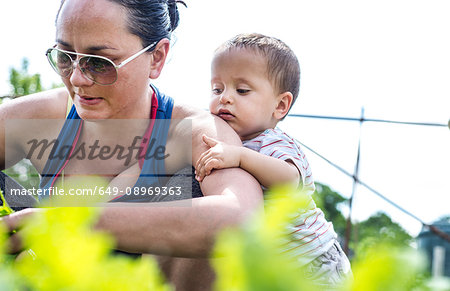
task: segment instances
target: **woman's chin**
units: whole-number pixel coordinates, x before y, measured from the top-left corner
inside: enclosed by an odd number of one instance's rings
[[[111,118],[110,114],[107,113],[107,112],[100,110],[98,110],[86,109],[81,106],[81,108],[77,106],[77,112],[81,119],[86,120],[100,120],[107,119]]]

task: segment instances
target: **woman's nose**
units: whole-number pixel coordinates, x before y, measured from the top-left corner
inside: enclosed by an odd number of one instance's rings
[[[93,84],[93,81],[87,78],[82,72],[77,61],[74,61],[72,65],[72,72],[70,77],[70,81],[73,86],[78,87],[84,86],[88,86]]]

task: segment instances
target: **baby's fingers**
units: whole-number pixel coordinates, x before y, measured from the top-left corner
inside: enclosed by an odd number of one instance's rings
[[[198,159],[196,164],[195,167],[197,170],[202,167],[205,163],[205,162],[208,158],[210,154],[210,150],[206,150],[208,151],[203,152]]]
[[[207,161],[209,158],[209,156],[203,154],[201,158],[198,161],[195,168],[196,168],[195,175],[196,173],[196,179],[200,182],[201,182],[206,174],[205,167],[205,165]]]
[[[214,158],[211,158],[206,162],[204,166],[204,170],[207,176],[208,175],[209,175],[213,169],[220,169],[222,168],[221,163],[218,159]]]
[[[201,182],[205,176],[206,176],[210,175],[213,169],[218,169],[220,168],[220,164],[218,160],[214,158],[210,157],[203,159],[196,171],[196,179]]]
[[[202,162],[201,164],[197,166],[195,173],[196,177],[195,175],[196,181],[197,179],[200,183],[202,181],[205,175],[204,165]]]

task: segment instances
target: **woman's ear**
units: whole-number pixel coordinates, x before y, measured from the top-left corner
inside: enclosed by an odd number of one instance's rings
[[[170,45],[170,41],[166,38],[164,38],[159,41],[152,53],[152,61],[150,69],[149,78],[154,79],[158,78],[164,66],[169,50]]]
[[[291,92],[286,92],[279,94],[277,97],[277,105],[274,112],[274,116],[277,120],[281,120],[288,112],[292,104],[293,100],[293,96]]]

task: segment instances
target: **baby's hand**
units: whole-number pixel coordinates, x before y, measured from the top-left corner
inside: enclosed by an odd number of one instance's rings
[[[202,154],[197,162],[195,174],[196,174],[196,179],[201,182],[205,176],[209,175],[213,169],[219,169],[235,167],[240,167],[240,159],[241,147],[237,146],[229,145],[209,137],[203,134],[202,138],[205,144],[209,146],[210,148]]]

